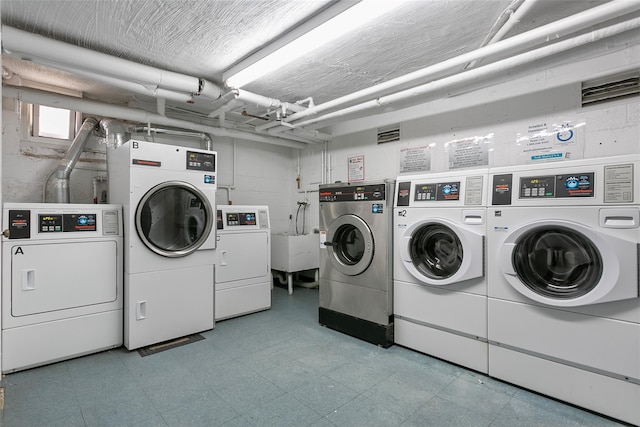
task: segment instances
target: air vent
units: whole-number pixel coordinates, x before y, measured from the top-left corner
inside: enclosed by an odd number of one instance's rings
[[[388,126],[383,128],[379,128],[377,132],[377,144],[380,144],[392,142],[400,140],[400,128],[399,124],[394,124],[396,125]]]
[[[611,76],[605,78],[584,82],[582,84],[582,106],[590,105],[617,100],[623,98],[640,95],[640,73],[636,72],[630,74]]]

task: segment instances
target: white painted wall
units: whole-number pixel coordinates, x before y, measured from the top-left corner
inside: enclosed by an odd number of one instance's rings
[[[488,163],[488,167],[523,164],[530,161],[517,141],[518,133],[526,133],[528,126],[541,122],[555,123],[566,121],[584,125],[578,128],[576,144],[571,149],[572,158],[595,158],[640,152],[640,101],[638,97],[583,108],[580,104],[581,81],[628,70],[637,70],[640,63],[640,39],[622,39],[618,44],[608,44],[603,49],[590,52],[579,51],[575,58],[565,58],[558,64],[539,64],[508,81],[447,98],[428,102],[402,111],[376,115],[368,118],[343,122],[331,128],[336,137],[328,146],[327,156],[331,160],[326,182],[348,181],[348,159],[355,156],[364,156],[365,180],[394,179],[399,175],[400,150],[414,147],[431,146],[431,173],[450,170],[447,143],[455,140],[492,134]],[[322,174],[322,152],[315,147],[301,152],[300,157],[305,159],[302,170],[303,182],[312,181]],[[401,138],[399,142],[376,145],[376,129],[391,123],[400,123]],[[317,226],[317,193],[314,193],[315,213],[313,227]]]

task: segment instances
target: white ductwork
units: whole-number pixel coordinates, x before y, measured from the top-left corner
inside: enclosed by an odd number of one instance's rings
[[[365,101],[375,102],[376,98],[423,84],[434,78],[441,77],[475,60],[502,57],[508,57],[513,54],[572,34],[576,32],[621,16],[640,10],[640,2],[621,0],[614,0],[605,4],[537,28],[522,34],[516,35],[473,51],[388,81],[306,109],[289,116],[284,120],[297,126],[303,126],[310,122],[301,120],[313,116],[319,116],[324,113],[343,109]]]
[[[56,172],[56,203],[70,203],[70,198],[69,179],[71,172],[84,149],[85,145],[98,123],[98,121],[92,118],[86,118],[83,123],[70,146],[63,160],[61,160]]]
[[[196,123],[185,120],[171,118],[154,113],[144,111],[133,108],[110,104],[28,88],[3,85],[2,95],[26,102],[79,111],[96,115],[141,123],[151,123],[159,125],[193,130],[210,134],[214,136],[228,137],[300,149],[306,148],[308,144],[316,142],[309,139],[306,143],[288,139],[266,136],[238,130],[225,128],[220,128],[204,124]]]
[[[426,84],[385,96],[311,119],[296,123],[297,127],[308,126],[337,119],[343,119],[347,116],[403,102],[414,98],[422,102],[435,98],[444,94],[449,90],[455,87],[479,81],[550,56],[631,30],[640,28],[640,17],[631,20],[547,46],[521,54],[452,76],[443,78]]]
[[[148,94],[158,91],[166,96],[174,96],[178,98],[193,95],[198,95],[211,99],[217,99],[221,93],[221,88],[214,83],[198,78],[156,68],[51,39],[3,25],[2,29],[2,48],[7,54],[42,64],[107,82],[129,90],[135,87],[138,92]]]

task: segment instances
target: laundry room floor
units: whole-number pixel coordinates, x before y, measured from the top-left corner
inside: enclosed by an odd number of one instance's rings
[[[4,404],[0,425],[8,427],[74,426],[360,426],[614,426],[616,422],[399,346],[384,349],[320,326],[317,322],[318,290],[296,287],[292,296],[282,287],[274,287],[272,310],[218,322],[214,330],[202,333],[204,340],[143,357],[137,352],[121,348],[8,375],[3,378]]]

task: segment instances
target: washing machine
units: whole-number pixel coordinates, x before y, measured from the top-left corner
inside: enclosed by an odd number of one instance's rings
[[[2,373],[9,373],[121,346],[123,342],[123,227],[121,206],[111,205],[5,203],[3,210],[2,277]]]
[[[488,169],[480,169],[440,173],[398,176],[393,221],[394,260],[393,277],[395,343],[485,373],[488,369],[487,320],[487,297],[485,267],[486,210]]]
[[[320,264],[319,269],[319,321],[322,325],[384,347],[388,347],[393,344],[392,261],[391,230],[391,215],[393,208],[394,180],[370,182],[322,184],[319,189]]]
[[[271,271],[271,238],[268,206],[225,205],[217,208],[217,234],[215,292],[215,320],[221,320],[269,309],[271,305],[272,276]]]
[[[131,350],[214,328],[214,282],[216,211],[215,207],[217,156],[215,152],[143,141],[131,140],[119,147],[107,150],[107,162],[109,177],[109,202],[123,204],[124,228],[124,286],[125,298],[124,321],[124,346]]]
[[[595,159],[491,169],[491,201],[488,210],[488,311],[489,375],[636,425],[640,424],[640,319],[639,276],[640,215],[640,155]]]

